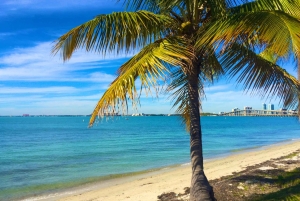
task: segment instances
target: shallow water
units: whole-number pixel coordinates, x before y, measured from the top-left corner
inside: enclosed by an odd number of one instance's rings
[[[94,181],[118,176],[118,174],[123,174],[189,162],[189,137],[179,118],[174,116],[168,117],[164,116],[150,117],[128,117],[128,121],[122,117],[96,124],[92,129],[87,129],[87,123],[90,117],[0,117],[0,200],[12,200],[47,193],[52,193],[60,189]],[[246,149],[268,145],[288,140],[300,139],[300,125],[297,119],[289,117],[284,118],[276,117],[201,117],[203,132],[204,156],[207,159]]]

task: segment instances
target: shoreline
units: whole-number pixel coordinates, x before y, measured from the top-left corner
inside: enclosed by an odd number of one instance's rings
[[[93,182],[62,190],[55,193],[22,199],[27,201],[44,200],[48,201],[59,200],[66,200],[75,201],[92,199],[99,200],[125,200],[129,201],[138,200],[156,200],[158,195],[164,192],[168,192],[172,191],[183,192],[183,187],[190,187],[191,171],[190,163],[186,163],[143,171],[124,174],[120,174],[120,176],[115,178]],[[220,155],[213,158],[204,159],[204,164],[205,172],[209,180],[211,180],[229,175],[234,172],[238,172],[244,169],[248,166],[254,165],[265,161],[282,156],[287,155],[300,148],[300,139],[293,139],[259,147],[247,148]]]

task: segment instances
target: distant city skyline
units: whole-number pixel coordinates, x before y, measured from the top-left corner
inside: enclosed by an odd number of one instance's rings
[[[268,105],[264,103],[262,104],[262,108],[255,108],[251,106],[244,106],[244,107],[240,109],[241,108],[236,107],[230,110],[231,109],[229,109],[225,111],[217,112],[203,111],[200,113],[204,113],[221,114],[227,112],[234,112],[242,110],[272,110],[277,111],[275,110],[281,111],[279,110],[289,111],[286,109],[282,108],[278,108],[276,109],[272,103],[268,104]],[[24,117],[31,116],[88,116],[92,114],[51,114],[31,114],[26,113],[22,114],[12,115],[13,116],[26,116]],[[133,111],[126,113],[118,112],[114,114],[117,115],[125,115],[140,116],[152,114],[154,115],[161,114],[165,115],[172,114],[177,114],[175,113],[144,113],[137,111]],[[0,113],[0,116],[11,116],[9,115],[1,115]],[[103,114],[106,115],[108,114]],[[294,111],[296,111],[295,109]]]
[[[93,0],[84,2],[67,0],[62,2],[57,0],[49,1],[44,0],[34,1],[22,1],[2,0],[0,4],[1,10],[0,18],[1,22],[0,35],[0,115],[20,115],[24,114],[39,115],[45,114],[50,115],[63,115],[67,114],[74,115],[85,115],[91,113],[101,96],[116,76],[116,69],[131,57],[133,53],[128,55],[122,54],[118,55],[109,54],[104,58],[100,55],[91,52],[87,53],[83,50],[77,51],[70,61],[64,63],[59,55],[52,55],[51,50],[57,38],[72,28],[100,14],[110,13],[114,11],[123,11],[122,3],[100,0]],[[242,86],[237,86],[233,79],[230,83],[226,77],[220,79],[212,85],[205,84],[206,93],[202,101],[202,111],[215,113],[249,105],[256,108],[260,108],[262,103],[274,103],[276,108],[281,108],[277,99],[265,99],[243,92]],[[144,93],[141,98],[141,106],[138,113],[162,113],[167,114],[175,112],[167,95],[161,93],[158,99],[154,97],[147,97]],[[286,70],[295,76],[296,72],[290,62],[286,62]],[[135,112],[130,109],[129,113]]]

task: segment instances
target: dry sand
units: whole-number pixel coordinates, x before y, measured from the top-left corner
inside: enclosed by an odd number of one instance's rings
[[[179,193],[183,193],[183,189],[190,186],[191,173],[191,169],[190,165],[185,165],[181,166],[168,168],[153,172],[129,177],[115,179],[106,181],[96,184],[79,188],[74,192],[56,196],[46,199],[48,200],[87,201],[134,201],[153,201],[157,200],[157,196],[165,192],[173,191]],[[205,172],[209,180],[210,179],[214,179],[243,170],[245,167],[261,163],[265,161],[287,155],[299,149],[300,149],[300,141],[292,141],[288,143],[274,145],[258,149],[232,155],[222,158],[205,161]]]

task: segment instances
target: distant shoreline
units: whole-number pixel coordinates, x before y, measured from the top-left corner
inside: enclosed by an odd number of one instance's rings
[[[89,117],[92,115],[26,115],[28,116],[20,115],[0,115],[0,119],[2,117]],[[105,117],[135,117],[152,116],[176,116],[180,117],[182,115],[178,114],[145,114],[141,116],[132,116],[132,114],[127,114],[129,115],[105,115]],[[244,117],[297,117],[295,116],[253,116],[227,116],[219,115],[211,113],[205,113],[207,114],[202,114],[199,116],[204,117],[204,116],[207,117]]]

